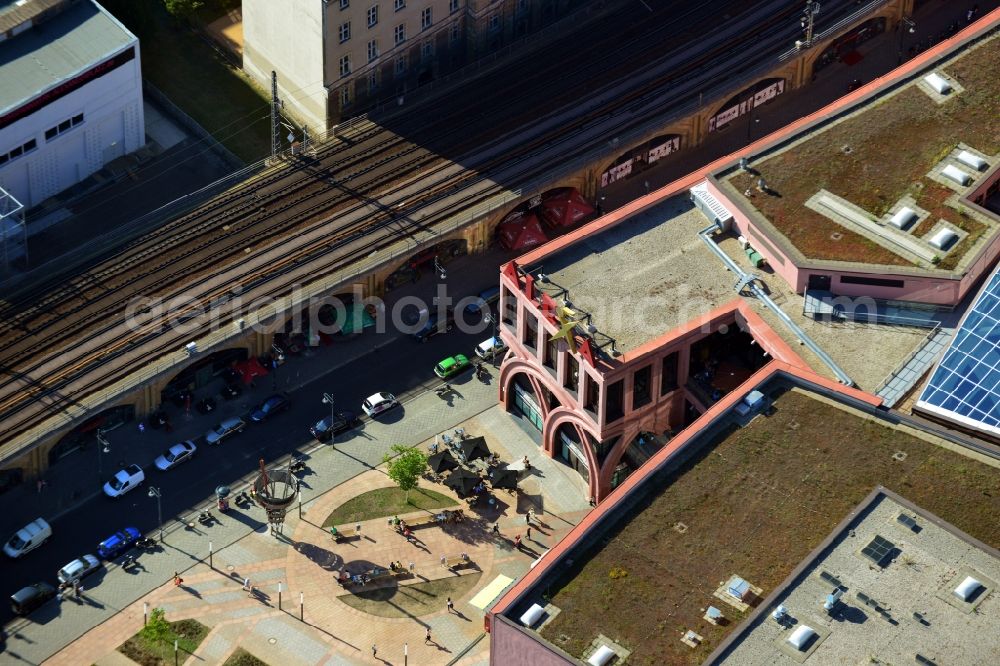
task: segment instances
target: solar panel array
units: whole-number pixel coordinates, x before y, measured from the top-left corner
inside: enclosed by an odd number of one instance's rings
[[[931,378],[921,397],[920,402],[982,424],[991,428],[1000,428],[1000,270],[993,274],[966,317]]]

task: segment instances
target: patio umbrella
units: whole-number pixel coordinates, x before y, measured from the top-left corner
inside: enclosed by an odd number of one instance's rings
[[[505,467],[505,468],[495,470],[492,475],[490,482],[494,489],[503,489],[516,490],[518,481],[518,472],[514,470]]]
[[[223,485],[219,485],[215,490],[216,495],[219,499],[223,499],[227,497],[231,494],[231,490],[229,486]]]
[[[486,443],[485,438],[481,437],[476,437],[462,441],[459,448],[467,461],[471,461],[476,459],[488,457],[491,453]]]
[[[444,482],[445,485],[451,488],[461,495],[467,495],[471,493],[473,488],[482,480],[478,475],[463,468],[458,468],[452,472]]]
[[[457,461],[455,460],[450,451],[445,450],[428,457],[428,465],[431,470],[436,473],[440,473],[455,469],[459,466]]]

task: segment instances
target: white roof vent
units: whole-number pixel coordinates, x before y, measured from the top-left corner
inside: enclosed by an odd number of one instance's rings
[[[889,220],[891,225],[899,229],[904,229],[910,225],[917,217],[917,214],[911,209],[907,207],[903,207],[893,215],[893,217]]]
[[[983,171],[987,166],[987,162],[978,156],[968,151],[963,150],[958,154],[956,159],[964,164],[973,168],[979,171]]]
[[[812,628],[806,625],[802,625],[795,629],[786,641],[799,651],[805,651],[808,644],[817,634]]]
[[[533,604],[520,618],[520,622],[525,626],[532,629],[536,623],[537,623],[544,613],[544,608],[537,604]]]
[[[946,165],[942,171],[942,174],[952,180],[964,186],[968,185],[972,180],[971,176],[959,169],[953,165]]]
[[[968,602],[983,586],[981,582],[970,576],[966,576],[962,583],[952,592],[963,601]]]
[[[948,94],[952,89],[951,84],[937,73],[932,73],[925,77],[924,76],[924,81],[933,89],[938,93],[942,95]]]
[[[616,653],[611,648],[606,645],[601,645],[590,657],[586,662],[592,666],[605,666]]]
[[[958,237],[956,233],[947,228],[942,228],[936,232],[928,243],[938,249],[943,250],[951,246]]]

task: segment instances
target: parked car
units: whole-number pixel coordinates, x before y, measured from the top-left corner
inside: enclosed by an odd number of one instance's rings
[[[109,482],[105,483],[103,488],[106,495],[113,498],[119,497],[139,486],[144,480],[144,473],[141,467],[136,464],[132,464],[123,469],[119,470]]]
[[[240,417],[234,417],[225,420],[208,431],[205,436],[207,444],[217,444],[232,435],[240,432],[245,428],[246,424]]]
[[[22,588],[11,596],[11,605],[13,612],[17,615],[26,615],[56,596],[56,589],[47,583],[43,582],[39,582]]]
[[[193,441],[187,440],[171,446],[166,452],[155,459],[154,464],[156,468],[162,471],[166,471],[188,460],[193,457],[197,449]]]
[[[59,570],[58,574],[58,578],[61,583],[66,583],[71,584],[75,581],[80,580],[96,571],[101,565],[97,557],[89,554],[85,554],[79,558],[72,561]]]
[[[499,285],[482,291],[478,294],[473,302],[465,306],[464,311],[467,315],[472,315],[480,312],[485,313],[489,311],[490,306],[499,300],[500,292]]]
[[[290,402],[286,394],[276,394],[267,398],[256,408],[251,412],[250,417],[254,422],[261,422],[275,414],[285,410],[290,406]]]
[[[127,527],[122,530],[112,535],[99,543],[97,550],[97,555],[106,560],[111,560],[130,548],[141,536],[141,532],[137,528],[131,527]]]
[[[47,542],[52,534],[52,529],[44,519],[38,518],[19,530],[4,544],[3,551],[9,557],[16,559]]]
[[[434,372],[440,379],[447,379],[471,367],[468,358],[462,354],[458,354],[454,356],[446,358],[435,366]]]
[[[318,422],[310,428],[310,432],[314,438],[321,442],[328,441],[334,436],[350,429],[357,424],[357,418],[355,414],[349,411],[344,411],[334,415],[328,416]]]
[[[432,312],[428,314],[426,323],[423,327],[413,334],[414,338],[421,342],[427,342],[430,338],[439,333],[450,331],[454,328],[454,310],[448,307],[444,318],[440,317],[438,312]]]
[[[362,407],[364,412],[370,417],[374,417],[399,405],[395,396],[390,393],[381,392],[372,395],[364,401]]]
[[[478,357],[485,360],[490,360],[501,355],[507,351],[507,346],[500,337],[491,337],[477,345],[475,352]]]

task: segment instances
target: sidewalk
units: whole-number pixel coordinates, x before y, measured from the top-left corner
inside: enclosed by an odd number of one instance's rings
[[[135,581],[150,578],[141,595],[113,599],[109,591],[131,583],[131,575],[116,569],[108,573],[102,586],[87,592],[88,602],[79,610],[70,601],[66,617],[54,618],[46,627],[30,624],[20,628],[7,649],[32,662],[47,658],[61,646],[51,646],[53,635],[66,642],[83,632],[70,621],[81,609],[96,627],[46,661],[52,665],[90,663],[109,665],[127,663],[115,648],[141,628],[144,603],[165,609],[168,620],[195,618],[212,629],[199,648],[185,663],[221,663],[239,646],[271,664],[380,663],[401,664],[404,642],[412,664],[444,664],[471,646],[459,663],[487,663],[489,641],[482,638],[483,611],[468,602],[500,574],[516,580],[542,552],[563,537],[590,509],[585,499],[586,485],[573,470],[540,454],[535,444],[498,405],[458,422],[462,407],[450,407],[434,395],[425,395],[407,404],[429,412],[416,426],[408,420],[406,428],[416,438],[460,425],[470,434],[486,436],[490,448],[508,462],[529,455],[537,470],[524,484],[535,484],[536,493],[498,494],[495,509],[465,509],[466,521],[453,525],[425,527],[416,531],[420,547],[406,543],[381,517],[361,523],[361,538],[335,545],[321,526],[331,511],[347,500],[369,490],[393,485],[382,470],[368,467],[398,436],[401,424],[366,432],[372,439],[318,452],[311,460],[302,520],[292,511],[287,518],[282,539],[269,536],[260,508],[238,512],[236,519],[194,535],[187,531],[169,535],[165,552],[142,556],[142,563],[157,575],[136,577]],[[342,589],[334,580],[340,568],[355,573],[374,564],[383,566],[393,560],[414,564],[414,574],[382,588],[388,607],[411,586],[449,578],[464,592],[454,597],[455,612],[448,612],[442,598],[427,604],[427,612],[391,617],[370,614],[339,599],[363,590]],[[535,530],[522,551],[512,548],[513,535],[524,535],[524,514],[530,505],[536,510]],[[439,557],[467,553],[477,567],[451,572],[440,565]],[[462,389],[468,409],[483,401],[473,389],[485,394],[490,389],[477,382]],[[259,590],[254,599],[241,589],[244,576]],[[214,539],[213,569],[207,565],[206,538]],[[176,588],[169,581],[173,569],[180,571],[185,584]],[[456,497],[442,485],[422,482],[421,486]],[[493,521],[500,523],[501,537],[491,535]],[[278,609],[278,582],[282,583],[282,609]],[[425,627],[432,631],[432,643],[424,643]],[[372,659],[370,645],[378,645],[378,659]],[[99,614],[94,607],[119,608]],[[454,579],[472,575],[464,585]],[[50,647],[40,647],[48,635]],[[299,620],[301,592],[303,620]]]
[[[858,47],[863,58],[853,66],[837,61],[821,70],[814,81],[798,89],[790,91],[755,109],[752,114],[739,118],[720,131],[710,134],[702,144],[690,149],[684,149],[645,170],[637,172],[598,191],[598,196],[604,195],[604,211],[609,212],[696,170],[722,156],[730,154],[847,94],[849,85],[855,78],[866,84],[898,66],[901,43],[904,60],[908,59],[909,47],[938,34],[956,19],[965,28],[965,12],[977,2],[968,1],[929,3],[914,12],[915,32],[902,35],[892,28]],[[1000,4],[1000,0],[978,3],[980,18]],[[751,119],[754,127],[747,127]]]

